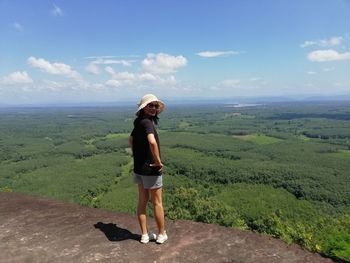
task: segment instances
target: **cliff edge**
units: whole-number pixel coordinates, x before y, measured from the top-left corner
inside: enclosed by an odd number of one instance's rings
[[[195,262],[274,263],[313,263],[334,262],[330,259],[324,258],[319,255],[308,252],[296,245],[288,246],[283,241],[253,233],[219,226],[180,220],[166,222],[169,240],[161,246],[151,242],[146,245],[139,243],[139,228],[136,216],[90,208],[55,200],[50,200],[17,193],[0,193],[0,262],[122,262]],[[152,218],[149,223],[151,231],[156,229]]]

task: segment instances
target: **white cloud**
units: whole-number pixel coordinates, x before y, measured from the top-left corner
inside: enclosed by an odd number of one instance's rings
[[[344,83],[336,82],[335,81],[332,85],[336,87],[344,87]]]
[[[151,87],[156,89],[158,88],[165,87],[169,90],[175,87],[177,83],[175,76],[171,73],[175,73],[179,68],[184,67],[187,63],[187,59],[182,56],[174,56],[163,53],[154,54],[150,53],[141,61],[141,67],[139,72],[119,71],[108,65],[119,64],[125,66],[130,66],[136,61],[130,60],[119,60],[103,57],[92,57],[96,59],[89,64],[86,68],[87,71],[96,74],[100,73],[100,69],[97,65],[107,65],[103,70],[110,75],[110,79],[100,85],[109,88],[126,88],[136,90],[140,90]]]
[[[157,80],[157,77],[150,73],[143,73],[139,75],[139,79],[143,81],[153,81]]]
[[[252,77],[254,78],[251,78],[248,80],[253,82],[263,80],[261,78],[257,77]]]
[[[123,80],[127,80],[132,81],[136,79],[136,75],[132,73],[126,72],[117,72],[112,68],[108,66],[108,67],[105,68],[105,71],[109,73],[113,79]]]
[[[248,80],[251,84],[249,85],[255,85],[253,86],[249,86],[252,87],[258,87],[260,88],[264,86],[268,85],[268,83],[264,78],[260,77],[251,77],[253,78],[249,78]]]
[[[135,60],[123,60],[107,59],[99,58],[95,60],[90,63],[95,64],[107,65],[112,64],[119,64],[125,66],[131,66],[134,61]]]
[[[325,47],[337,46],[341,44],[343,40],[343,37],[339,36],[335,37],[332,37],[328,39],[321,40],[315,41],[306,41],[302,44],[300,46],[304,48],[305,47],[316,45],[318,46]]]
[[[310,75],[316,75],[317,73],[313,71],[308,71],[307,74]]]
[[[90,73],[95,74],[99,74],[100,72],[100,70],[98,66],[96,65],[102,65],[119,64],[125,66],[130,67],[134,61],[132,60],[121,60],[107,59],[99,58],[91,62],[86,66],[85,70]]]
[[[115,70],[111,67],[107,66],[109,67],[105,67],[105,71],[110,74],[111,74],[111,75],[113,79],[116,73]]]
[[[330,49],[328,50],[317,50],[310,53],[307,56],[310,61],[319,62],[331,61],[346,60],[350,60],[350,52],[340,53],[334,50]]]
[[[240,82],[242,82],[238,79],[228,79],[226,80],[225,80],[220,83],[221,85],[222,86],[228,88],[235,88],[240,86]]]
[[[97,67],[95,63],[91,63],[89,64],[85,67],[85,69],[86,71],[93,74],[99,74],[100,72],[98,65]]]
[[[106,59],[121,58],[121,57],[126,58],[124,57],[133,58],[137,58],[141,57],[138,55],[134,55],[118,56],[110,55],[106,55],[104,56],[88,56],[83,58],[88,59],[97,59],[95,60],[102,59]]]
[[[11,85],[22,84],[28,84],[33,83],[33,81],[30,77],[26,71],[20,72],[21,71],[16,71],[7,76],[4,77],[1,82],[3,84]]]
[[[176,72],[176,70],[187,65],[187,59],[184,57],[180,55],[181,56],[174,56],[167,54],[161,53],[155,54],[149,53],[146,58],[142,61],[142,66],[144,71],[149,73],[158,74],[170,74]]]
[[[106,90],[106,86],[104,84],[100,83],[95,83],[91,85],[91,89],[95,91],[102,92]]]
[[[111,79],[106,82],[106,85],[114,87],[127,86],[131,87],[132,86],[136,87],[137,86],[150,84],[156,86],[172,85],[176,84],[176,78],[172,75],[165,76],[163,75],[158,75],[146,72],[147,73],[141,73],[137,74],[128,72],[117,72],[112,68],[108,66],[104,70],[111,75]]]
[[[96,59],[111,58],[115,58],[115,56],[111,56],[107,55],[109,56],[88,56],[83,58],[88,59]]]
[[[43,80],[44,85],[41,86],[37,86],[42,90],[57,91],[61,91],[74,90],[74,87],[76,87],[76,85],[75,83],[65,82],[60,82],[49,80]]]
[[[119,72],[118,74],[117,72],[116,78],[119,79],[124,80],[128,80],[132,81],[136,79],[136,75],[132,73],[126,72]]]
[[[63,12],[62,9],[55,4],[53,4],[53,9],[52,7],[51,13],[55,16],[63,16]]]
[[[317,45],[317,42],[313,41],[305,41],[304,43],[300,45],[302,48],[314,45]]]
[[[106,68],[105,66],[105,71],[110,74],[112,79],[107,81],[106,84],[106,85],[114,87],[118,87],[123,85],[126,86],[132,86],[138,83],[139,79],[138,75],[133,73],[125,72],[119,72],[115,71],[112,67],[108,66]]]
[[[196,54],[202,57],[212,58],[213,57],[225,57],[229,56],[236,55],[240,54],[240,52],[234,51],[203,51]]]
[[[321,40],[320,43],[321,46],[337,46],[341,44],[343,40],[343,37],[332,37],[332,38],[325,40]]]
[[[116,60],[108,59],[102,60],[104,59],[100,59],[95,61],[92,63],[99,64],[106,64],[104,65],[113,64],[119,64],[121,65],[130,67],[134,61],[132,60]]]
[[[24,29],[23,25],[19,24],[21,23],[16,22],[12,24],[12,27],[17,31],[22,32]]]
[[[333,67],[329,68],[324,68],[323,71],[326,72],[330,72],[335,70],[335,68]]]
[[[154,80],[148,79],[153,85],[158,86],[166,87],[168,90],[171,86],[176,85],[177,81],[175,77],[176,76],[170,75],[169,76],[163,77],[159,76],[155,76],[155,78]]]
[[[45,86],[48,90],[53,91],[59,91],[64,87],[66,86],[62,83],[56,82],[57,81],[46,80],[42,81],[46,84]]]
[[[28,61],[28,64],[35,68],[37,68],[41,70],[50,74],[57,75],[61,75],[77,80],[81,80],[82,78],[79,73],[73,70],[72,70],[71,66],[66,64],[60,63],[51,63],[42,58],[29,57],[27,61]]]
[[[113,79],[106,81],[105,85],[106,84],[108,86],[116,87],[120,87],[121,86],[121,82],[117,80]]]

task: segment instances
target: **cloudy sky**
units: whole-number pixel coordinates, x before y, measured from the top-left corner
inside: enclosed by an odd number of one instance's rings
[[[104,0],[100,1],[66,0],[48,1],[0,0],[0,104],[32,104],[134,100],[146,93],[153,93],[164,99],[199,98],[236,98],[242,96],[271,96],[350,95],[350,0],[248,0],[146,0]]]

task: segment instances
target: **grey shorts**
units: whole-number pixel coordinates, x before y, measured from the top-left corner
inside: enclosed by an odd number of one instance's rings
[[[143,184],[143,187],[146,189],[154,189],[159,188],[163,186],[162,177],[162,175],[142,175],[134,173],[134,175],[133,180],[135,184]]]

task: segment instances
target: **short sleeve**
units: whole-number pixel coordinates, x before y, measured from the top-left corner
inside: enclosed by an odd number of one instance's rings
[[[154,127],[152,120],[151,120],[147,118],[146,118],[144,119],[143,119],[140,123],[142,127],[143,127],[145,132],[147,135],[152,133],[155,134]]]

